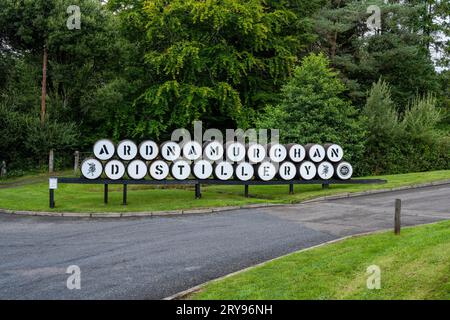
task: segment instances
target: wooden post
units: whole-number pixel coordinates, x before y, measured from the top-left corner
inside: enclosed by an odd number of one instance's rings
[[[289,194],[292,195],[294,194],[294,185],[295,184],[291,183],[289,185]]]
[[[79,151],[75,151],[74,156],[74,173],[77,174],[79,167],[80,155]]]
[[[244,195],[247,199],[249,196],[249,185],[247,184],[245,184],[244,191]]]
[[[123,205],[127,205],[127,184],[124,184],[123,187]]]
[[[49,153],[49,173],[53,173],[54,171],[54,151],[52,148]]]
[[[54,195],[54,191],[55,190],[51,189],[49,191],[49,205],[52,210],[55,206]]]
[[[401,199],[396,199],[395,202],[395,225],[394,230],[396,235],[398,235],[400,234],[401,226],[401,217],[400,219],[401,211]]]
[[[108,202],[108,184],[104,184],[104,203],[107,204]]]
[[[201,191],[200,184],[198,183],[196,184],[195,185],[195,197],[196,199],[200,199],[201,197]]]

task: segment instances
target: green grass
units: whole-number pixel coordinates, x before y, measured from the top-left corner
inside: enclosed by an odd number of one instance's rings
[[[188,298],[193,299],[342,299],[450,299],[450,220],[440,223],[403,229],[400,236],[396,236],[391,232],[353,238],[306,251],[295,253],[222,280],[212,282]],[[368,290],[366,283],[368,277],[367,268],[371,265],[378,265],[381,271],[381,290]]]
[[[122,206],[122,186],[110,186],[109,204],[103,205],[103,185],[78,185],[60,184],[55,193],[56,205],[55,211],[74,212],[128,212],[174,210],[224,206],[236,206],[259,203],[294,203],[320,196],[376,189],[389,188],[440,180],[450,179],[450,170],[373,177],[389,180],[387,184],[373,185],[333,185],[327,190],[322,190],[320,185],[295,185],[295,195],[288,195],[288,186],[250,186],[250,198],[243,197],[243,186],[203,186],[202,191],[202,199],[195,200],[193,188],[183,187],[166,189],[147,186],[130,186],[128,194],[128,206]],[[46,176],[40,176],[33,183],[24,185],[25,178],[21,178],[17,185],[8,181],[0,182],[0,209],[19,210],[48,211],[48,182]]]

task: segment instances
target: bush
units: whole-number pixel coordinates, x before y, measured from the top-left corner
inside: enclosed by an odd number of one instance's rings
[[[441,134],[437,127],[442,118],[441,112],[436,108],[436,99],[432,96],[416,97],[406,109],[405,114],[400,118],[390,97],[390,90],[388,84],[381,80],[373,85],[363,112],[365,116],[367,136],[364,159],[361,163],[361,172],[365,174],[391,174],[446,169],[450,168],[450,140]]]
[[[77,129],[73,123],[60,123],[48,120],[42,125],[38,118],[19,112],[4,104],[0,104],[0,137],[0,161],[6,161],[8,169],[14,171],[19,170],[29,170],[38,168],[47,161],[48,153],[50,149],[54,149],[61,154],[64,153],[72,153],[72,147],[77,143],[78,137]]]

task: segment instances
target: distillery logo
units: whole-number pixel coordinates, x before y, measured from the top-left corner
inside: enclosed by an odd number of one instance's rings
[[[229,129],[225,133],[225,140],[221,131],[216,129],[203,130],[201,122],[196,122],[194,126],[194,136],[184,129],[178,129],[174,131],[170,140],[160,144],[150,140],[142,141],[139,145],[130,140],[123,140],[116,144],[110,140],[104,139],[97,141],[92,149],[95,157],[87,159],[82,163],[81,170],[83,176],[87,179],[97,179],[103,176],[108,179],[115,180],[123,179],[126,175],[129,179],[138,180],[149,178],[156,180],[162,180],[172,178],[178,180],[185,180],[191,178],[202,180],[213,178],[223,181],[233,179],[241,181],[248,181],[254,179],[265,181],[276,179],[286,180],[301,179],[306,180],[319,179],[326,180],[334,178],[346,180],[351,178],[353,169],[350,163],[343,161],[344,151],[341,146],[331,143],[322,145],[313,143],[303,145],[295,143],[285,144],[279,143],[279,130],[263,130],[250,129],[246,131]]]

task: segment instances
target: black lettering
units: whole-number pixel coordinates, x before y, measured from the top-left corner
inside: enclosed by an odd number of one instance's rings
[[[104,153],[108,155],[109,155],[109,152],[106,146],[107,145],[103,145],[102,149],[101,147],[100,155],[104,154]]]
[[[130,156],[131,154],[131,146],[127,145],[124,145],[124,155],[126,155]]]

